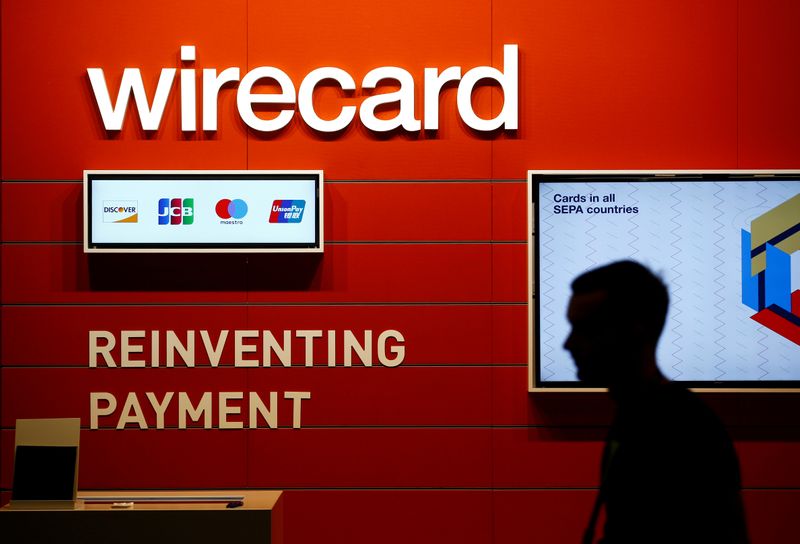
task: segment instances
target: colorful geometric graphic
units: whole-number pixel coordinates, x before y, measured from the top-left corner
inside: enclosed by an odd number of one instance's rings
[[[800,250],[800,193],[751,221],[751,232],[741,229],[742,286],[742,303],[756,311],[751,318],[776,333],[800,345],[800,289],[791,292],[791,255]]]

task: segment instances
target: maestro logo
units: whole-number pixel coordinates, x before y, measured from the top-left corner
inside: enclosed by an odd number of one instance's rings
[[[165,225],[169,224],[173,225],[191,225],[194,221],[194,198],[171,198],[160,198],[158,205],[158,225]]]
[[[248,205],[243,199],[222,199],[217,202],[215,209],[216,213],[221,220],[220,224],[243,224],[241,220],[245,217],[248,211]]]
[[[271,212],[269,219],[269,223],[301,223],[305,207],[305,200],[275,200],[272,205]]]
[[[138,223],[138,201],[103,201],[103,223]]]
[[[742,303],[758,313],[750,316],[760,324],[800,346],[800,289],[792,290],[792,255],[800,250],[800,193],[752,220],[750,233],[742,228],[741,235],[742,278]]]

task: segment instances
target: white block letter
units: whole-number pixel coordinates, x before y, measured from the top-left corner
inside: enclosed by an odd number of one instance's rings
[[[167,392],[164,397],[163,401],[159,403],[157,398],[153,392],[147,392],[146,395],[152,406],[156,414],[157,419],[156,426],[157,429],[163,429],[165,424],[164,417],[166,410],[175,393],[171,392]]]
[[[108,367],[117,367],[111,353],[115,346],[116,342],[115,336],[110,331],[89,331],[89,367],[97,367],[97,356],[101,354],[105,363]],[[98,340],[102,338],[106,343],[102,346],[98,346]]]
[[[454,81],[458,81],[461,77],[461,67],[449,67],[440,74],[437,75],[437,68],[425,68],[424,73],[424,128],[427,130],[438,130],[439,126],[439,102],[441,89],[447,82]]]
[[[197,407],[193,406],[186,392],[179,392],[179,429],[186,429],[187,419],[187,415],[193,421],[198,421],[200,417],[204,417],[204,428],[211,429],[211,392],[204,392]]]
[[[504,45],[504,73],[492,67],[483,66],[474,68],[465,74],[458,88],[457,97],[458,110],[462,118],[468,126],[478,131],[491,131],[504,126],[506,130],[516,130],[518,126],[518,49],[517,45]],[[503,108],[499,115],[493,119],[487,120],[482,119],[475,114],[472,105],[472,95],[475,85],[482,79],[493,79],[500,83],[504,96],[504,103]]]
[[[403,129],[410,132],[421,130],[421,122],[415,118],[414,109],[414,80],[410,73],[400,67],[381,67],[368,72],[362,81],[362,89],[374,89],[381,80],[388,79],[393,79],[401,83],[398,91],[370,96],[362,102],[359,112],[361,122],[370,130],[378,132],[387,132],[402,126]],[[387,120],[377,118],[374,113],[377,107],[384,104],[388,104],[399,101],[400,107],[400,112],[395,118]]]
[[[210,336],[207,330],[201,330],[200,333],[211,367],[217,367],[220,361],[222,353],[228,334],[228,330],[221,330],[215,347],[211,342]]]
[[[305,338],[305,366],[309,367],[313,365],[314,352],[313,349],[313,340],[316,338],[321,338],[323,334],[322,330],[297,330],[295,334],[299,338]]]
[[[390,367],[395,367],[400,365],[404,360],[405,353],[404,338],[402,334],[395,330],[387,330],[379,335],[377,348],[378,352],[378,359],[383,366]],[[393,358],[387,357],[386,343],[389,338],[393,339],[401,345],[392,346],[389,350],[394,356]]]
[[[98,429],[98,418],[110,415],[116,410],[117,402],[115,397],[113,394],[105,392],[90,392],[90,429]],[[102,409],[99,405],[100,401],[104,401],[108,404]]]
[[[158,130],[160,123],[175,76],[176,68],[162,68],[151,108],[148,102],[141,75],[140,70],[136,68],[125,68],[115,104],[113,107],[102,68],[88,68],[87,70],[98,107],[106,130],[121,130],[129,96],[133,94],[141,123],[142,129],[150,131]]]
[[[335,80],[343,90],[350,91],[355,89],[355,83],[351,75],[341,69],[333,67],[324,67],[313,70],[305,77],[299,89],[298,98],[299,111],[304,121],[313,129],[322,132],[335,132],[343,129],[348,126],[353,119],[357,108],[353,106],[345,106],[337,117],[331,120],[324,120],[317,115],[313,105],[313,92],[317,84],[321,81],[327,79]]]
[[[249,396],[250,403],[249,408],[249,427],[253,429],[258,427],[258,421],[257,416],[260,414],[265,420],[269,428],[273,429],[277,427],[277,392],[270,392],[270,408],[266,407],[257,393],[250,391]]]
[[[292,425],[293,429],[297,429],[301,428],[301,404],[302,400],[307,400],[311,398],[311,392],[284,392],[284,399],[291,399],[293,402],[293,421]]]
[[[202,91],[203,99],[203,131],[216,131],[218,118],[218,93],[225,84],[230,82],[239,81],[240,75],[240,69],[231,67],[223,70],[218,76],[215,69],[203,69],[203,87]]]
[[[145,361],[138,359],[131,359],[130,355],[133,353],[143,353],[144,349],[142,345],[131,344],[130,341],[133,338],[145,338],[145,331],[142,330],[138,331],[121,331],[121,344],[120,348],[121,362],[120,367],[145,367]]]
[[[362,346],[358,341],[352,331],[345,329],[343,342],[344,346],[344,366],[348,367],[352,365],[352,355],[354,350],[365,367],[372,366],[372,330],[364,330],[364,345]]]
[[[258,359],[244,359],[244,353],[255,353],[258,348],[254,345],[244,345],[244,338],[257,338],[259,335],[259,331],[253,330],[236,330],[235,333],[234,356],[234,366],[239,367],[258,367],[259,363]]]
[[[285,127],[291,120],[294,113],[294,109],[283,109],[274,119],[264,120],[255,115],[252,105],[256,103],[263,104],[293,104],[295,100],[295,88],[290,78],[279,68],[262,66],[250,71],[241,81],[237,94],[237,107],[240,115],[246,124],[255,130],[263,132],[277,131]],[[281,92],[277,94],[251,94],[252,86],[260,79],[274,79],[281,88]]]
[[[182,343],[174,331],[168,330],[166,333],[166,367],[174,367],[175,357],[175,353],[177,352],[187,367],[194,367],[195,363],[195,332],[192,330],[187,331],[187,335],[186,346]]]
[[[218,399],[219,425],[219,429],[239,429],[243,428],[243,422],[239,421],[228,421],[228,415],[237,415],[241,413],[241,406],[228,406],[228,400],[239,400],[243,399],[243,392],[220,392]]]
[[[134,392],[130,392],[127,397],[122,409],[120,417],[116,428],[119,430],[124,429],[127,423],[134,423],[138,425],[140,429],[148,429],[147,424],[145,419],[139,402],[137,396]]]
[[[282,348],[270,330],[263,330],[263,348],[264,366],[268,367],[271,366],[271,357],[273,352],[275,353],[283,366],[287,367],[291,366],[291,331],[285,330],[283,336],[283,344]]]

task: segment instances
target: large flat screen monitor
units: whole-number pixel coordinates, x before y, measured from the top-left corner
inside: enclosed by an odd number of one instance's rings
[[[530,273],[529,332],[530,390],[586,390],[577,378],[574,363],[563,345],[570,329],[566,316],[572,279],[589,269],[615,261],[630,259],[644,264],[662,278],[671,293],[667,322],[657,348],[657,360],[664,376],[697,389],[756,391],[798,390],[800,386],[800,171],[676,171],[672,172],[530,171],[529,176]]]
[[[323,248],[322,221],[323,208],[322,171],[85,171],[84,176],[84,248],[86,252],[321,252]]]

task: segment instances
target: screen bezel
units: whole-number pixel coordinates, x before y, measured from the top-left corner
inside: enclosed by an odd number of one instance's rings
[[[84,253],[320,253],[324,251],[323,221],[324,209],[323,172],[318,170],[119,170],[85,170],[83,178],[84,213]],[[144,243],[91,243],[92,226],[91,221],[92,181],[104,179],[117,179],[139,181],[165,180],[175,181],[218,180],[222,182],[229,180],[313,181],[315,185],[315,241],[311,243],[169,243],[162,244]]]
[[[539,289],[538,271],[540,267],[536,236],[539,226],[534,206],[538,199],[538,190],[540,181],[557,182],[575,182],[591,180],[601,183],[605,181],[709,181],[771,179],[800,179],[800,170],[777,170],[529,170],[527,177],[527,218],[528,232],[527,236],[528,300],[528,392],[572,393],[605,392],[605,389],[585,386],[578,382],[545,382],[540,379],[540,363],[534,331],[538,333],[540,326],[537,309],[538,300],[535,296]],[[800,393],[800,381],[736,381],[720,382],[706,381],[700,382],[678,381],[697,392]]]

